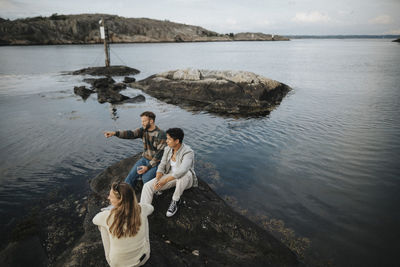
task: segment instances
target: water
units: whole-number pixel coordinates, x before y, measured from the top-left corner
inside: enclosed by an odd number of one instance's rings
[[[54,188],[63,187],[78,191],[87,186],[87,181],[108,166],[142,150],[140,140],[130,141],[115,138],[105,139],[102,134],[103,130],[131,129],[139,125],[141,112],[152,109],[157,115],[156,124],[163,128],[182,127],[185,131],[185,142],[194,148],[197,158],[214,164],[220,175],[220,180],[202,177],[213,185],[220,196],[236,199],[239,207],[248,210],[249,215],[262,215],[284,221],[297,235],[311,240],[313,253],[324,259],[331,259],[336,266],[394,266],[397,262],[400,216],[398,205],[400,198],[399,160],[400,156],[400,61],[399,44],[384,40],[295,40],[288,42],[246,42],[155,44],[125,44],[112,46],[112,64],[123,64],[142,70],[136,78],[141,79],[158,72],[187,67],[223,70],[227,69],[251,71],[288,84],[294,89],[270,115],[262,118],[241,119],[223,118],[207,113],[192,113],[147,96],[146,103],[118,105],[113,113],[111,104],[98,104],[95,94],[85,101],[73,94],[73,86],[84,85],[81,76],[62,75],[62,72],[102,64],[102,45],[0,47],[0,135],[1,141],[0,186],[0,214],[1,229],[27,212],[30,205]],[[142,92],[135,89],[128,89],[123,93],[132,96]]]

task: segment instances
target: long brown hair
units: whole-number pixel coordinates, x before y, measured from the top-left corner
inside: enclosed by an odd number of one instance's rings
[[[109,228],[110,233],[118,238],[125,237],[135,236],[138,232],[140,228],[141,224],[141,208],[137,201],[134,191],[130,185],[126,183],[122,182],[114,182],[111,187],[112,191],[119,200],[118,204],[112,209],[108,218],[107,219],[107,225],[109,225],[110,218],[114,217],[113,218],[113,222]]]

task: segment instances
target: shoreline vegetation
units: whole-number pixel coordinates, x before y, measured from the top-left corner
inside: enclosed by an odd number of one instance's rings
[[[103,14],[94,14],[62,15],[54,14],[49,17],[36,17],[12,20],[0,18],[0,45],[48,45],[71,44],[99,44],[103,42],[100,37],[99,20],[103,18],[108,31],[109,41],[112,43],[155,43],[178,42],[208,42],[241,41],[289,41],[289,38],[278,35],[259,33],[244,32],[240,33],[227,33],[223,34],[208,30],[202,27],[173,22],[166,20],[165,21],[145,18],[126,18],[115,15]]]

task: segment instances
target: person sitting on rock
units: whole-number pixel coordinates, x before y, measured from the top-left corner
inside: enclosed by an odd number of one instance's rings
[[[142,127],[135,130],[117,131],[108,131],[104,132],[105,137],[110,138],[108,137],[116,136],[123,139],[131,139],[142,138],[144,146],[144,151],[141,158],[134,165],[125,179],[125,182],[130,184],[134,188],[136,185],[138,177],[142,175],[143,184],[147,182],[155,177],[157,168],[163,155],[164,149],[166,145],[166,137],[165,132],[158,128],[155,124],[155,113],[147,111],[140,114]]]
[[[149,228],[147,216],[151,214],[154,209],[152,205],[143,203],[138,204],[134,191],[129,184],[122,182],[114,182],[111,187],[108,198],[110,202],[112,209],[106,209],[97,214],[93,219],[93,223],[99,227],[107,261],[110,266],[140,266],[146,263],[150,256]]]
[[[142,190],[140,203],[152,204],[153,195],[155,192],[165,190],[175,186],[175,190],[172,199],[171,203],[166,213],[167,218],[172,216],[178,211],[178,205],[181,196],[186,189],[193,187],[197,187],[198,183],[196,175],[194,171],[194,152],[189,146],[182,143],[184,135],[183,129],[178,128],[171,128],[166,131],[167,137],[167,146],[165,149],[163,157],[157,170],[156,177],[144,185]]]

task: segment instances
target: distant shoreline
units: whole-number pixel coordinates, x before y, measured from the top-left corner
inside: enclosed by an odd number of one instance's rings
[[[364,38],[385,39],[398,39],[399,35],[293,35],[285,36],[260,32],[220,33],[197,26],[173,22],[166,20],[160,20],[144,18],[129,18],[106,14],[88,14],[66,15],[54,14],[48,17],[37,17],[13,20],[5,19],[0,18],[0,46],[43,45],[88,44],[102,44],[104,36],[111,43],[171,43],[216,42],[251,41],[290,41],[290,39],[360,39]],[[105,28],[105,33],[101,37],[99,21],[103,21]]]
[[[171,41],[164,41],[142,42],[111,42],[110,44],[114,45],[129,44],[156,44],[161,43],[159,44],[174,43],[178,44],[189,43],[212,43],[219,42],[217,43],[228,42],[228,43],[235,42],[274,42],[276,41],[253,40],[196,40],[192,41],[179,42]],[[343,40],[354,39],[385,39],[394,41],[399,36],[383,36],[385,37],[379,36],[311,36],[313,35],[307,36],[297,36],[291,35],[293,36],[285,36],[292,40],[299,39],[339,39]],[[70,46],[77,45],[103,45],[102,41],[95,43],[71,43],[49,44],[1,44],[0,42],[0,47],[23,46],[43,46],[72,45]]]
[[[399,35],[284,35],[287,37],[293,39],[394,39],[399,38]]]

